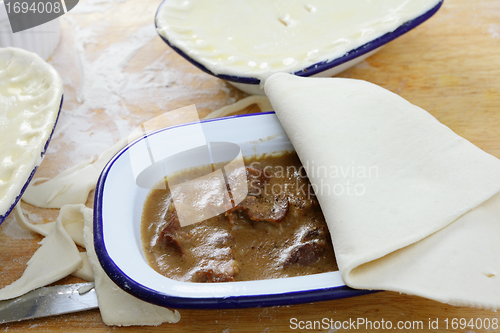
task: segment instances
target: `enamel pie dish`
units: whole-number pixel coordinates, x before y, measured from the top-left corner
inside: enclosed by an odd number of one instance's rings
[[[143,162],[149,151],[154,153],[157,161],[168,157],[167,168],[173,171],[204,164],[204,160],[195,148],[199,145],[196,134],[201,123],[190,123],[159,130],[138,139],[125,147],[111,159],[103,171],[96,187],[94,217],[94,245],[101,265],[107,274],[119,287],[142,300],[158,305],[175,308],[198,308],[203,309],[257,307],[292,304],[348,297],[364,294],[368,291],[354,290],[345,286],[338,271],[297,277],[243,282],[199,283],[175,281],[162,275],[149,266],[143,251],[140,228],[143,204],[150,189],[138,185],[136,176],[140,174],[141,182],[153,184],[162,179],[151,166]],[[224,142],[238,145],[243,156],[252,156],[294,150],[274,112],[214,119],[201,122],[206,140],[212,142]],[[232,158],[229,150],[227,155],[219,158]]]

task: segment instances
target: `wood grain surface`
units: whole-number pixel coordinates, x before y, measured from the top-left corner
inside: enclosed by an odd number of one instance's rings
[[[153,19],[160,0],[97,1],[83,1],[61,19],[62,35],[61,42],[49,62],[60,72],[65,84],[65,100],[55,135],[45,159],[35,177],[53,177],[68,167],[95,156],[127,134],[128,130],[161,113],[195,103],[201,116],[247,96],[226,83],[201,72],[175,53],[154,33]],[[425,23],[394,41],[365,61],[338,76],[363,79],[387,88],[428,111],[451,129],[487,152],[500,158],[500,0],[446,0],[438,13]],[[355,321],[364,319],[374,322],[392,322],[393,329],[370,329],[366,326],[350,326],[339,329],[324,326],[310,330],[320,332],[388,332],[393,331],[416,332],[492,332],[500,330],[472,327],[452,328],[452,318],[479,319],[500,320],[497,312],[447,305],[418,297],[389,292],[380,292],[359,297],[309,304],[279,307],[231,310],[181,310],[181,321],[176,324],[166,324],[156,327],[109,327],[104,325],[97,310],[61,316],[0,325],[0,332],[107,332],[111,331],[232,332],[270,332],[305,331],[307,321]],[[27,262],[37,248],[42,237],[19,229],[10,216],[0,228],[0,287],[9,284],[21,276]],[[37,222],[53,220],[57,213],[55,209],[39,209],[23,204]],[[58,284],[80,282],[77,278],[67,277]],[[398,322],[407,326],[396,330]],[[92,207],[92,193],[87,204]],[[438,327],[428,325],[438,320]],[[293,325],[300,322],[303,329]]]

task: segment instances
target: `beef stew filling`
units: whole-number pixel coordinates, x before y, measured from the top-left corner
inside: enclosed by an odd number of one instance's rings
[[[291,152],[278,155],[256,157],[245,160],[248,191],[246,198],[233,208],[224,213],[200,222],[181,227],[169,189],[152,189],[144,205],[141,228],[144,250],[148,261],[155,270],[170,278],[182,281],[199,282],[223,282],[256,280],[313,274],[338,270],[327,226],[315,195],[296,154]],[[194,168],[178,173],[175,177],[191,179],[197,175],[198,170]]]

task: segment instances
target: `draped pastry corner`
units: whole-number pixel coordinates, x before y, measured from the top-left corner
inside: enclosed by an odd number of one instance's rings
[[[500,160],[478,148],[443,125],[427,112],[383,88],[361,80],[334,78],[302,78],[286,74],[275,74],[267,80],[265,90],[278,117],[305,167],[312,184],[327,185],[331,188],[349,181],[348,175],[322,176],[312,168],[357,164],[377,166],[377,177],[363,179],[364,191],[362,195],[337,195],[330,193],[316,193],[329,227],[338,263],[345,283],[353,288],[394,291],[421,296],[444,303],[495,310],[500,308],[500,286],[498,258],[500,251]]]

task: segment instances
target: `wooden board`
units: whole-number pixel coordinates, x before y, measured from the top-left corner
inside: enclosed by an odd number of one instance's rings
[[[70,166],[97,155],[126,134],[127,130],[163,112],[194,103],[202,117],[212,111],[246,96],[228,84],[201,72],[176,54],[155,35],[153,19],[160,0],[123,1],[81,1],[74,10],[62,18],[62,40],[50,61],[63,77],[65,84],[65,100],[59,124],[47,155],[36,176],[52,177]],[[436,15],[419,27],[390,43],[375,55],[338,76],[368,80],[394,92],[428,111],[446,125],[487,152],[500,158],[500,2],[496,0],[446,0]],[[377,332],[395,331],[399,322],[407,328],[400,331],[418,332],[492,332],[478,327],[453,327],[453,319],[500,321],[498,313],[484,310],[456,307],[416,297],[390,292],[381,292],[359,297],[311,304],[255,309],[231,310],[182,310],[180,323],[150,327],[117,328],[104,325],[97,310],[57,317],[0,325],[2,331],[105,332],[117,329],[125,331],[264,332],[305,331],[308,323],[318,322],[315,331],[325,332],[348,331],[376,331],[367,324],[353,327],[352,322],[371,321],[373,326],[391,322],[393,330],[379,328]],[[0,227],[0,287],[9,284],[21,275],[28,260],[39,246],[40,236],[20,231],[11,218]],[[57,210],[43,210],[24,205],[37,221],[47,221],[57,216]],[[58,283],[71,283],[81,281],[69,276]],[[328,324],[337,321],[345,325],[338,330]],[[87,205],[93,205],[91,196]]]

